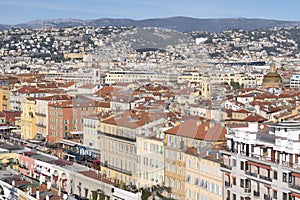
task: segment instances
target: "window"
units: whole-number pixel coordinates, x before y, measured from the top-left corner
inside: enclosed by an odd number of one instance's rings
[[[194,185],[198,185],[199,181],[199,179],[197,178],[195,178],[194,183]]]
[[[179,181],[179,190],[182,190],[182,183],[183,182]]]
[[[167,164],[167,170],[169,173],[171,169],[170,168],[170,164]]]
[[[148,158],[146,157],[144,157],[144,165],[148,166]]]
[[[191,165],[191,161],[189,160],[187,160],[187,166],[190,167]]]
[[[236,200],[236,194],[234,194],[232,195],[233,199],[234,200]]]
[[[177,172],[177,168],[176,165],[173,165],[173,173],[176,173]]]
[[[186,179],[186,183],[187,181],[189,183],[191,178],[190,175],[187,175]]]
[[[283,179],[282,177],[283,181],[283,182],[287,182],[287,173],[283,173]]]
[[[245,168],[244,163],[242,160],[240,164],[240,169],[243,170],[244,170],[244,166]]]
[[[283,198],[281,199],[286,200],[289,199],[287,197],[287,193],[284,193],[284,191],[282,195]]]
[[[186,190],[187,197],[190,198],[191,196],[190,190]]]
[[[179,174],[182,175],[182,167],[180,165],[179,170]]]
[[[244,183],[245,185],[244,181],[245,183],[244,179],[241,179],[240,182],[240,187],[243,188],[244,188]]]
[[[88,195],[88,188],[85,188],[85,196],[87,199]]]
[[[236,185],[236,177],[232,177],[233,183],[233,185]]]
[[[236,167],[236,159],[233,159],[232,162],[234,167]]]
[[[276,171],[274,171],[273,177],[276,181],[278,178],[278,172]]]
[[[277,191],[275,190],[273,190],[273,199],[277,199]]]

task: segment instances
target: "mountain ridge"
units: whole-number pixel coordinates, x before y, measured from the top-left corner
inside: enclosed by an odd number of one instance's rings
[[[277,27],[300,26],[300,21],[275,20],[271,19],[251,18],[199,18],[180,16],[174,16],[176,17],[154,18],[137,20],[125,18],[102,18],[85,20],[81,19],[69,18],[62,18],[42,20],[39,19],[24,23],[13,25],[8,25],[0,24],[0,30],[3,30],[13,28],[61,28],[81,26],[132,26],[144,28],[145,27],[156,27],[170,29],[181,32],[201,31],[212,32],[220,32],[232,29],[252,30],[259,29],[263,29]]]

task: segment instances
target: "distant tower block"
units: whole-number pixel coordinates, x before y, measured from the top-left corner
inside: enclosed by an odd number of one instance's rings
[[[210,77],[208,73],[206,72],[205,72],[202,79],[202,96],[207,99],[211,99],[210,83]]]

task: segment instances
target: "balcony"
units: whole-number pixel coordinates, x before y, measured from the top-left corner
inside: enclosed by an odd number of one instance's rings
[[[21,165],[20,163],[19,168],[28,170],[28,167],[24,166],[26,165]]]
[[[113,134],[107,133],[100,131],[96,131],[99,133],[97,134],[105,135],[106,136],[115,138],[120,139],[131,142],[136,142],[136,138],[131,138],[123,136]]]
[[[259,175],[259,178],[264,180],[272,182],[272,178],[262,175]]]
[[[132,172],[124,169],[113,166],[105,163],[106,164],[101,163],[103,166],[113,170],[117,171],[121,173],[128,174],[126,175],[132,176]]]
[[[230,182],[226,181],[225,182],[225,187],[230,187]]]
[[[36,123],[36,126],[39,127],[46,128],[46,126],[44,124],[40,123]]]
[[[267,194],[264,194],[264,200],[271,200],[272,199],[271,195]]]
[[[295,183],[290,183],[287,185],[291,188],[298,190],[300,190],[300,186],[293,184]]]
[[[255,173],[248,170],[245,172],[248,176],[249,175],[255,177],[259,176]]]
[[[232,167],[224,164],[225,163],[221,163],[221,167],[224,168],[229,169],[227,170],[232,170]]]
[[[46,114],[41,113],[37,112],[35,113],[37,117],[38,116],[46,117]]]
[[[246,193],[251,193],[251,188],[245,188],[244,191]]]
[[[260,196],[260,192],[256,191],[253,191],[253,195],[256,197],[259,197]]]

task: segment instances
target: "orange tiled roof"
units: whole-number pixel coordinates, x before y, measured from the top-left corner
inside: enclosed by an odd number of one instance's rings
[[[191,138],[193,138],[201,140],[212,141],[224,141],[225,139],[225,135],[227,131],[224,127],[219,124],[210,124],[211,122],[210,121],[206,121],[199,125],[198,126],[198,121],[194,120],[188,120],[183,122],[179,125],[166,131],[166,134],[176,135]]]

